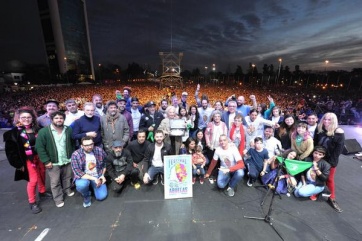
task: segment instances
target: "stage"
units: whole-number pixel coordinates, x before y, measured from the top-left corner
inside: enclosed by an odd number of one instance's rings
[[[177,240],[181,241],[258,240],[282,240],[269,224],[263,221],[245,219],[244,215],[264,217],[260,204],[266,190],[262,188],[247,187],[246,180],[239,184],[234,197],[229,197],[207,181],[202,185],[196,183],[193,188],[194,198],[174,200],[164,200],[164,193],[162,184],[143,186],[138,191],[129,185],[119,196],[110,192],[108,197],[104,202],[99,202],[92,199],[92,206],[88,208],[82,207],[82,197],[77,193],[72,197],[65,197],[65,207],[57,208],[52,200],[46,200],[40,204],[43,211],[37,215],[32,214],[28,206],[25,181],[13,182],[14,170],[6,159],[1,138],[0,145],[0,213],[1,217],[0,226],[0,236],[2,241],[26,240],[49,240],[53,241],[76,240],[113,240],[166,241]],[[293,196],[282,195],[282,199],[275,197],[272,218],[273,224],[285,240],[328,240],[332,241],[351,240],[362,240],[362,174],[362,162],[349,156],[341,155],[336,174],[336,199],[343,210],[342,214],[336,212],[324,201],[312,201],[308,199],[297,199]],[[356,139],[362,144],[362,128],[355,126],[341,126],[345,131],[347,139]],[[266,213],[268,206],[268,200],[263,208]],[[0,130],[1,137],[4,130]]]

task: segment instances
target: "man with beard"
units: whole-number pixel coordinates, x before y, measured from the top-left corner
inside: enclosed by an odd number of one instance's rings
[[[39,127],[44,127],[49,126],[52,122],[50,115],[54,112],[58,111],[59,109],[59,102],[53,99],[50,99],[46,101],[45,105],[46,113],[38,117],[37,120]]]
[[[116,193],[120,193],[123,189],[126,177],[129,175],[132,169],[132,165],[133,161],[130,152],[126,149],[124,147],[125,142],[116,140],[112,145],[112,150],[107,156],[105,160],[107,172],[112,181],[111,185],[111,189]]]
[[[104,176],[106,169],[106,165],[104,161],[106,154],[101,147],[94,146],[93,138],[89,136],[86,136],[81,139],[81,147],[72,154],[71,159],[71,164],[75,179],[76,190],[83,196],[83,207],[87,208],[87,207],[91,206],[91,198],[90,185],[93,190],[96,200],[102,201],[106,198],[108,194],[106,184],[106,180]]]
[[[281,153],[282,148],[281,143],[278,139],[274,137],[274,129],[270,126],[265,126],[264,129],[264,136],[263,138],[264,148],[267,149],[267,150],[269,154],[269,158],[271,158],[275,156],[275,155],[279,155],[283,153]]]
[[[127,147],[133,158],[133,161],[131,175],[131,184],[134,184],[135,189],[139,189],[140,185],[139,181],[143,178],[145,172],[144,169],[144,163],[145,153],[148,147],[151,143],[150,142],[146,140],[146,131],[141,129],[138,133],[137,136],[137,140],[135,140],[131,141]]]
[[[168,101],[166,99],[162,99],[160,104],[161,104],[159,111],[164,117],[165,119],[167,116],[166,110],[168,106]]]
[[[126,108],[126,103],[127,103],[126,99],[122,98],[118,99],[117,100],[117,105],[120,112],[126,119],[129,126],[129,132],[130,140],[133,135],[133,122],[131,114]]]
[[[84,115],[74,122],[72,128],[73,129],[72,138],[80,141],[83,137],[88,136],[92,137],[96,146],[101,146],[102,144],[101,127],[100,118],[97,116],[95,116],[95,108],[93,103],[91,102],[87,102],[85,103],[84,104]]]
[[[238,98],[236,100],[237,105],[236,107],[236,111],[240,113],[245,117],[247,116],[252,108],[255,109],[257,108],[257,104],[255,95],[250,95],[250,98],[253,104],[252,106],[248,105],[245,105],[245,100],[244,96],[238,96]],[[229,101],[231,100],[235,100],[235,95],[232,95],[231,97],[230,95],[226,101],[225,106],[228,106]]]
[[[129,127],[127,122],[124,116],[119,113],[116,102],[114,101],[109,101],[107,104],[107,114],[101,117],[101,132],[104,150],[105,150],[107,154],[111,153],[112,149],[111,148],[112,143],[117,140],[121,140],[126,143],[129,139]]]
[[[142,115],[140,122],[139,129],[143,129],[147,130],[147,138],[149,135],[149,133],[153,133],[150,135],[154,136],[154,131],[157,130],[161,122],[164,118],[162,114],[161,113],[156,111],[156,105],[153,101],[149,101],[146,105],[147,109],[144,114],[145,115]],[[153,138],[151,138],[151,142],[154,142]]]
[[[64,192],[68,196],[73,196],[74,192],[70,190],[71,184],[72,171],[70,163],[71,161],[71,156],[74,150],[74,142],[71,137],[72,133],[72,128],[64,125],[65,115],[63,112],[57,111],[50,114],[52,124],[44,128],[39,131],[35,146],[40,159],[44,164],[50,179],[50,184],[54,202],[56,206],[60,208],[64,206],[64,198],[63,196]]]
[[[142,114],[141,109],[143,109],[139,107],[139,101],[137,97],[132,97],[131,102],[131,113],[133,124],[133,136],[131,136],[131,140],[133,140],[137,138],[137,133],[139,129],[140,122]]]
[[[78,106],[75,100],[73,99],[67,99],[69,100],[65,101],[65,105],[67,109],[66,114],[65,112],[66,116],[65,120],[64,125],[71,126],[75,120],[79,119],[80,117],[84,115],[84,112],[80,110],[78,110]]]
[[[163,130],[157,130],[155,133],[155,143],[148,145],[145,155],[144,162],[144,170],[147,170],[143,178],[143,183],[147,184],[152,181],[155,186],[158,182],[157,174],[161,174],[161,184],[163,185],[164,162],[164,156],[168,155],[172,155],[172,150],[171,145],[163,142],[164,138]]]
[[[314,137],[318,122],[318,118],[316,113],[310,113],[307,118],[308,130],[309,133],[313,140]]]
[[[201,100],[201,107],[198,108],[198,111],[200,116],[203,120],[204,125],[200,125],[199,128],[200,129],[206,129],[207,124],[211,121],[210,118],[212,113],[214,109],[210,107],[209,108],[209,103],[208,99],[205,98]]]
[[[105,115],[106,111],[105,105],[104,107],[103,104],[103,100],[101,96],[102,95],[96,94],[94,96],[93,94],[92,101],[95,107],[95,113],[94,113],[95,115],[100,117],[104,115]]]

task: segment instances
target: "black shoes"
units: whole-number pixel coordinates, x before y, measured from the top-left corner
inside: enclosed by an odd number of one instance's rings
[[[53,197],[51,193],[46,191],[47,192],[41,193],[39,193],[39,197],[42,199],[54,198]]]
[[[33,214],[36,214],[41,212],[42,210],[38,205],[37,203],[30,203],[29,206],[30,204],[30,208]]]
[[[328,202],[333,208],[336,212],[341,213],[343,211],[339,206],[337,202],[333,199],[329,198],[328,201]]]

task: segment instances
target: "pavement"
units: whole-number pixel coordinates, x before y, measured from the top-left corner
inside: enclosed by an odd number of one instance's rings
[[[341,155],[336,174],[336,199],[344,211],[340,213],[335,212],[325,201],[321,200],[314,202],[308,199],[297,199],[292,196],[282,195],[281,199],[275,195],[271,217],[272,226],[264,220],[255,220],[244,218],[244,216],[252,216],[264,218],[272,195],[268,195],[265,204],[261,207],[260,203],[267,192],[264,188],[247,187],[245,179],[239,184],[234,197],[229,197],[207,181],[202,185],[198,183],[194,184],[193,198],[170,200],[165,200],[163,186],[159,185],[143,186],[138,190],[128,185],[121,194],[117,195],[110,192],[106,200],[100,202],[93,199],[91,207],[85,209],[82,205],[82,197],[77,193],[72,197],[65,197],[65,207],[57,208],[52,200],[41,201],[42,212],[36,215],[32,214],[27,203],[26,186],[26,181],[14,182],[14,169],[9,165],[2,147],[2,138],[0,138],[0,236],[2,241],[31,240],[71,241],[76,240],[105,240],[176,241],[263,240],[326,240],[331,241],[362,240],[362,204],[361,200],[362,186],[362,162],[349,156]],[[346,134],[346,139],[356,138],[362,144],[362,128],[355,126],[342,126]],[[1,137],[5,130],[0,130]]]

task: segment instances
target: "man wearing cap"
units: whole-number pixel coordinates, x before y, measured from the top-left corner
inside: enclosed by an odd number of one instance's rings
[[[51,113],[55,112],[59,110],[59,102],[53,99],[50,99],[46,101],[45,105],[46,113],[38,117],[37,120],[39,127],[44,127],[49,126],[52,122],[51,118],[50,117]]]
[[[114,101],[108,101],[107,106],[107,110],[106,115],[101,117],[101,133],[103,144],[104,149],[108,155],[112,150],[111,148],[112,142],[116,140],[121,140],[126,143],[129,139],[129,127],[127,121],[124,116],[119,113],[116,102]]]
[[[164,118],[164,117],[160,112],[156,111],[156,106],[155,102],[151,101],[149,101],[146,105],[147,109],[144,114],[141,118],[140,122],[139,129],[143,129],[147,131],[147,137],[151,136],[148,138],[152,143],[154,140],[154,131],[157,130],[161,122]],[[153,133],[150,135],[148,134]]]
[[[132,140],[136,139],[137,137],[137,133],[139,129],[140,122],[142,114],[142,113],[139,106],[139,101],[137,97],[132,97],[131,102],[131,113],[133,124],[133,135],[131,139]]]
[[[69,99],[65,101],[65,105],[67,109],[66,113],[65,111],[66,116],[65,123],[64,121],[64,125],[71,126],[75,120],[79,119],[80,117],[84,115],[84,112],[80,110],[78,110],[78,105],[74,99]]]
[[[101,96],[102,95],[96,94],[94,96],[93,94],[92,101],[95,107],[95,112],[93,113],[97,116],[101,117],[101,116],[105,115],[106,111],[105,105],[104,107],[103,104],[103,100]]]
[[[111,190],[117,193],[121,192],[124,186],[125,179],[130,173],[132,169],[132,165],[133,161],[130,152],[126,149],[124,147],[125,142],[119,140],[115,140],[112,145],[112,150],[107,156],[105,160],[106,164],[107,173],[112,181],[111,186]]]
[[[133,122],[131,113],[126,109],[126,107],[127,101],[123,98],[119,98],[121,99],[117,99],[117,104],[120,114],[122,114],[126,119],[129,126],[129,137],[130,135],[129,141],[130,141],[133,135]]]

